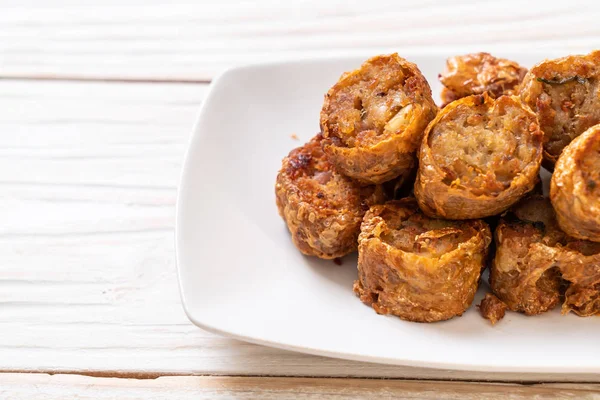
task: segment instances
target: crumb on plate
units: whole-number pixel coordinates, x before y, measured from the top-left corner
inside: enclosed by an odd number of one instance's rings
[[[487,293],[485,297],[479,305],[479,310],[483,318],[489,319],[492,324],[493,325],[504,317],[507,305],[494,295],[489,293]]]

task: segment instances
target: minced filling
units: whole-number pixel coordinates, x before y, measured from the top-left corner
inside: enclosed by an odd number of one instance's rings
[[[373,145],[384,138],[401,132],[410,124],[415,107],[408,95],[412,89],[412,84],[415,79],[411,71],[403,67],[397,62],[395,57],[391,56],[376,59],[366,63],[358,70],[343,77],[328,94],[329,98],[329,105],[325,111],[328,115],[327,124],[337,146],[355,147]]]
[[[429,136],[429,144],[436,164],[445,174],[443,181],[450,186],[459,186],[468,188],[474,195],[497,195],[511,185],[512,180],[520,174],[539,154],[529,131],[535,128],[530,117],[521,108],[509,105],[500,107],[497,102],[494,106],[483,104],[474,107],[462,104],[449,112],[434,126]]]
[[[387,244],[403,251],[417,253],[424,256],[437,257],[454,250],[462,243],[467,241],[477,233],[467,224],[457,221],[451,221],[429,218],[419,213],[413,214],[407,217],[395,212],[386,210],[380,216],[384,219],[386,226],[380,237]]]
[[[543,84],[543,92],[538,99],[536,105],[537,111],[540,115],[540,122],[542,130],[548,135],[548,141],[545,146],[546,151],[555,157],[559,156],[564,147],[590,127],[600,122],[600,87],[598,77],[594,76],[585,78],[573,75],[573,76],[552,77],[554,79],[537,78]]]

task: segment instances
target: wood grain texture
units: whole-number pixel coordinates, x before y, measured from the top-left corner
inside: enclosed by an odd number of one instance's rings
[[[74,375],[14,374],[0,374],[0,398],[26,398],[30,400],[41,400],[71,398],[83,399],[119,399],[123,400],[175,398],[180,399],[253,399],[258,398],[273,399],[341,399],[386,398],[431,400],[446,399],[463,400],[478,399],[503,400],[540,399],[600,399],[600,384],[539,384],[527,386],[512,384],[462,382],[418,381],[363,379],[293,378],[219,377],[166,377],[150,380],[87,377]]]
[[[325,56],[362,55],[393,51],[489,51],[563,49],[581,53],[599,45],[600,31],[596,16],[600,13],[600,3],[582,0],[563,2],[507,0],[499,2],[426,0],[398,2],[390,0],[364,1],[332,1],[306,0],[299,2],[220,0],[170,3],[138,0],[108,1],[97,3],[56,0],[49,2],[0,0],[0,77],[72,78],[77,79],[208,80],[228,66],[254,62]]]

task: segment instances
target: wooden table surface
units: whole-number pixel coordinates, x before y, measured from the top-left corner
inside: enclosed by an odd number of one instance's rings
[[[424,399],[504,398],[600,398],[600,376],[464,372],[361,363],[299,354],[236,341],[202,331],[188,321],[181,307],[177,284],[173,234],[176,191],[182,159],[194,120],[212,77],[227,66],[263,60],[402,51],[457,48],[457,53],[471,50],[554,49],[583,52],[600,46],[600,6],[594,1],[547,2],[524,5],[522,0],[497,2],[425,0],[411,3],[307,0],[293,3],[263,0],[243,2],[227,0],[168,5],[164,1],[110,0],[97,4],[69,1],[0,1],[0,255],[0,398],[213,398],[334,398],[389,397]]]

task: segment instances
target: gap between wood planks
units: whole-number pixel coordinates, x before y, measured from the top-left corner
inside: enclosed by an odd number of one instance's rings
[[[284,379],[309,379],[328,380],[337,379],[364,381],[375,381],[418,382],[443,383],[451,382],[473,384],[483,383],[503,385],[517,385],[525,387],[540,385],[565,384],[570,385],[596,385],[600,386],[598,382],[590,381],[579,381],[575,382],[563,381],[529,381],[507,380],[449,378],[449,379],[425,378],[401,378],[348,376],[350,377],[329,376],[291,375],[251,374],[244,375],[240,374],[190,374],[172,373],[166,372],[156,373],[125,371],[62,370],[58,371],[49,371],[41,370],[37,371],[25,370],[0,369],[0,374],[45,374],[51,376],[69,375],[99,378],[133,379],[140,380],[155,380],[162,377],[186,377],[209,378],[237,378],[244,379],[261,378]]]
[[[53,398],[54,393],[62,394],[59,399],[68,393],[72,397],[91,399],[100,398],[155,399],[175,396],[179,398],[241,398],[246,399],[263,398],[276,399],[285,398],[322,399],[356,399],[380,397],[391,398],[436,400],[441,399],[524,399],[529,398],[544,399],[567,398],[598,399],[598,385],[548,384],[525,386],[480,382],[409,381],[392,379],[388,380],[362,379],[224,377],[197,376],[193,377],[164,377],[151,381],[139,381],[132,379],[91,378],[82,376],[64,375],[51,376],[46,374],[0,374],[0,382],[4,384],[0,392],[19,399],[25,394],[29,398]]]

